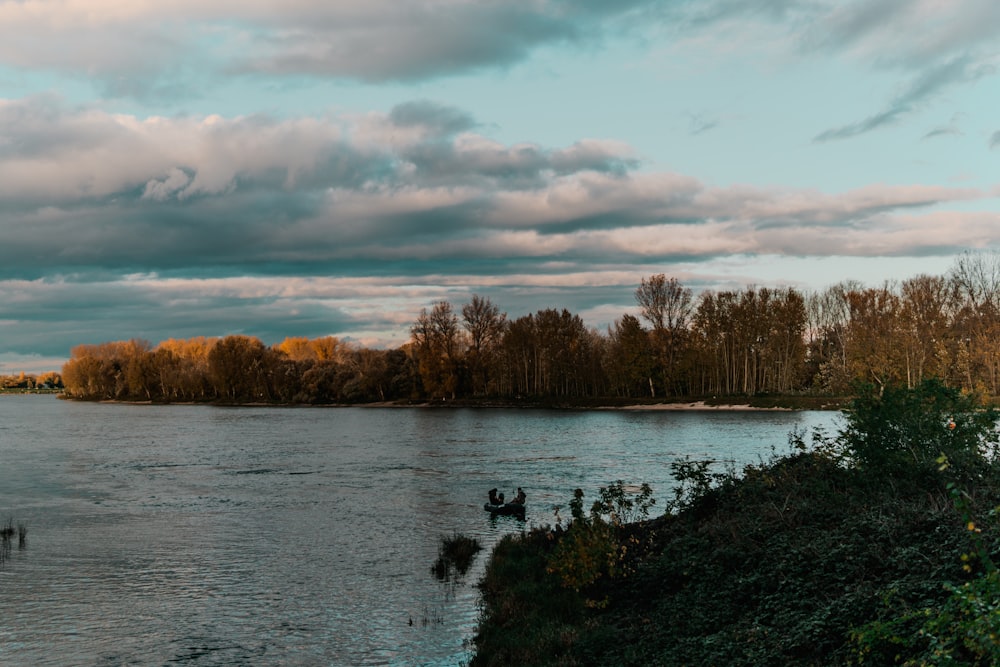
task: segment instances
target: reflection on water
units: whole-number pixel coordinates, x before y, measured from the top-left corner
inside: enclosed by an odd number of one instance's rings
[[[468,647],[478,616],[476,587],[490,549],[501,536],[525,527],[513,518],[491,518],[482,511],[487,489],[496,487],[511,496],[518,485],[528,492],[528,525],[550,523],[578,486],[590,494],[612,481],[649,482],[660,499],[668,497],[670,462],[684,456],[747,463],[785,449],[789,431],[832,422],[830,413],[567,412],[484,410],[324,409],[228,409],[193,406],[134,406],[67,403],[47,396],[0,397],[0,522],[9,513],[31,528],[25,549],[11,549],[0,569],[4,605],[0,620],[0,665],[110,665],[179,663],[197,665],[457,665],[469,658]],[[440,582],[431,572],[442,538],[457,533],[474,537],[485,546],[466,575]]]

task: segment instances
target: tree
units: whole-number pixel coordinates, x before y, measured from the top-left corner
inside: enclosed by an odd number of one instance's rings
[[[616,321],[609,333],[612,362],[608,372],[623,395],[631,397],[648,395],[655,397],[653,378],[655,370],[649,333],[635,316],[626,313],[622,318]]]
[[[451,304],[445,301],[436,303],[429,313],[423,308],[416,322],[411,329],[411,334],[415,343],[420,375],[425,389],[432,398],[455,398],[458,386],[459,374],[459,350],[460,342],[457,316],[454,315]]]
[[[667,279],[664,274],[658,274],[647,278],[643,278],[635,293],[635,297],[644,318],[651,323],[662,370],[664,390],[669,393],[682,391],[677,373],[679,360],[684,353],[687,341],[688,321],[693,309],[691,290],[682,286],[676,278]]]
[[[289,359],[293,361],[314,361],[317,359],[316,348],[308,338],[304,337],[288,337],[278,344],[274,346],[275,350],[283,354]]]
[[[948,368],[939,366],[939,347],[951,338],[950,329],[955,310],[954,306],[956,302],[953,285],[943,278],[922,274],[904,281],[901,286],[901,339],[906,386],[912,388],[931,376],[947,378]]]
[[[491,381],[491,368],[495,366],[497,351],[507,324],[505,313],[501,313],[498,307],[488,299],[473,295],[471,302],[462,307],[462,318],[463,326],[468,335],[469,347],[466,357],[466,362],[471,378],[472,390],[474,394],[487,395]]]
[[[806,302],[807,312],[806,336],[808,351],[808,374],[811,384],[820,390],[835,393],[848,391],[852,381],[849,373],[847,356],[850,345],[848,338],[848,327],[850,320],[850,307],[847,297],[847,293],[863,290],[863,285],[857,281],[844,281],[821,292],[809,295]]]
[[[897,383],[902,380],[901,303],[891,284],[887,282],[882,287],[851,291],[846,294],[850,312],[847,337],[850,345],[846,355],[851,378],[863,383],[873,382],[877,384]]]
[[[268,349],[259,339],[241,335],[232,335],[224,338],[213,346],[208,356],[208,368],[209,374],[219,394],[233,401],[271,401],[271,390],[269,379],[271,360]]]

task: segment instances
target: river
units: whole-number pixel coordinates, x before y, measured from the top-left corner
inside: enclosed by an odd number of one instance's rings
[[[737,466],[786,452],[789,431],[836,424],[836,413],[763,411],[569,411],[478,409],[328,408],[234,408],[76,403],[45,396],[1,396],[0,401],[0,522],[24,523],[28,531],[23,547],[15,537],[0,563],[0,665],[459,665],[468,660],[479,611],[477,586],[490,548],[504,534],[555,521],[554,507],[565,507],[577,486],[593,499],[599,487],[617,480],[652,484],[659,514],[672,486],[669,463],[685,457],[716,459]],[[430,573],[442,538],[458,533],[477,538],[484,546],[467,575],[441,582]],[[510,496],[519,485],[528,493],[526,525],[512,518],[491,519],[481,508],[492,486]]]

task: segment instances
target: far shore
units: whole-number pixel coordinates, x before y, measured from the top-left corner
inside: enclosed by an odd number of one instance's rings
[[[695,401],[693,402],[679,402],[644,404],[620,406],[613,406],[600,409],[654,411],[667,410],[679,411],[683,410],[740,411],[791,411],[795,408],[776,406],[765,407],[761,406],[753,406],[748,403],[742,404],[709,404],[704,401]]]
[[[139,405],[203,405],[220,407],[329,408],[354,407],[358,408],[429,409],[487,408],[500,409],[526,409],[628,411],[760,411],[841,410],[847,400],[842,397],[757,396],[752,398],[742,397],[698,399],[666,399],[659,401],[652,399],[599,399],[568,401],[546,400],[511,400],[462,398],[447,400],[400,400],[363,403],[330,403],[320,404],[298,403],[271,403],[258,401],[238,402],[216,401],[183,401],[171,402],[149,401],[121,401],[110,399],[102,399],[94,402]],[[84,400],[60,394],[58,398],[70,400]]]

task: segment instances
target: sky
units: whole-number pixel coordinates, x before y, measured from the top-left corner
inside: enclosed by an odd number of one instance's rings
[[[57,371],[78,344],[246,334],[272,345],[290,336],[332,336],[373,348],[404,344],[419,311],[445,299],[458,309],[475,294],[489,298],[512,319],[545,308],[566,308],[600,331],[636,308],[634,292],[643,277],[664,273],[697,292],[755,285],[818,291],[848,279],[874,286],[923,274],[945,275],[962,252],[1000,249],[1000,3],[992,0],[360,0],[0,0],[0,373]]]

